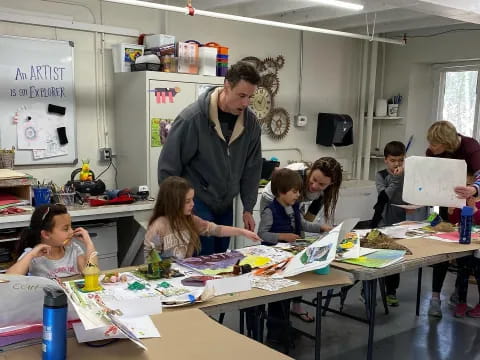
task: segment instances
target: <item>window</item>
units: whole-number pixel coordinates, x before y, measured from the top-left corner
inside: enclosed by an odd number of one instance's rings
[[[437,86],[438,101],[437,103],[436,120],[446,120],[452,122],[456,127],[458,132],[464,135],[478,138],[479,132],[478,119],[479,93],[478,89],[479,83],[480,65],[469,65],[465,66],[459,65],[446,66],[438,67]]]

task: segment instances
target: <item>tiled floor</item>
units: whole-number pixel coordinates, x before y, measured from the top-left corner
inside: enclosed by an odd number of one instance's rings
[[[458,319],[452,316],[452,308],[448,306],[447,299],[453,287],[455,275],[449,273],[445,282],[442,297],[443,319],[430,319],[427,314],[431,285],[431,268],[425,268],[423,274],[421,312],[419,317],[415,317],[415,310],[417,271],[402,274],[400,287],[397,294],[400,301],[400,307],[390,308],[390,314],[385,316],[379,293],[376,317],[374,352],[374,359],[386,359],[390,360],[411,359],[439,360],[456,359],[480,360],[480,319],[467,318],[463,319]],[[344,359],[353,360],[366,358],[366,348],[368,329],[366,324],[330,313],[322,321],[322,340],[321,359]],[[302,360],[313,359],[314,341],[301,336],[295,340],[295,348],[291,350],[290,355],[296,359]],[[359,299],[359,284],[349,292],[344,311],[360,316],[365,316],[364,306]],[[238,330],[238,313],[228,313],[225,318],[225,324],[233,329]],[[476,285],[470,285],[468,303],[473,306],[478,302],[478,293]],[[314,333],[314,324],[307,324],[292,318],[295,326],[312,334]],[[332,306],[338,308],[338,299],[333,299]],[[315,311],[311,307],[310,312]]]

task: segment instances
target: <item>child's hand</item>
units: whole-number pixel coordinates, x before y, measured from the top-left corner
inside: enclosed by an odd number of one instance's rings
[[[321,232],[328,232],[332,230],[333,228],[332,226],[328,225],[321,225],[320,228]]]
[[[400,166],[396,168],[393,171],[393,175],[394,175],[398,176],[403,174],[404,170],[403,166]]]
[[[253,241],[257,241],[255,242],[261,241],[261,240],[257,234],[253,232],[246,229],[240,229],[242,230],[241,235],[246,237]]]
[[[453,207],[448,207],[448,214],[451,215],[454,213],[455,208]]]
[[[279,240],[285,241],[288,242],[293,242],[300,238],[300,236],[296,234],[292,233],[281,233],[283,234],[279,234]]]
[[[50,245],[42,244],[38,244],[29,252],[30,256],[34,258],[48,255],[50,253],[50,249],[51,249]]]
[[[88,245],[93,244],[92,240],[91,239],[87,230],[81,227],[77,228],[76,228],[73,233],[73,236],[82,242],[83,244]]]

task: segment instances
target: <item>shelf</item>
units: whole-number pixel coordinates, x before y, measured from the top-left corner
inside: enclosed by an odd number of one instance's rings
[[[377,117],[375,116],[374,115],[373,120],[401,120],[404,118],[402,117],[397,117],[385,116],[381,116]],[[364,119],[368,118],[366,117],[368,116],[364,116]]]
[[[404,118],[402,117],[398,117],[384,116],[382,117],[373,117],[374,120],[401,120]]]
[[[16,238],[12,238],[0,239],[0,243],[4,242],[8,242],[17,241],[19,240],[19,237],[14,237]]]

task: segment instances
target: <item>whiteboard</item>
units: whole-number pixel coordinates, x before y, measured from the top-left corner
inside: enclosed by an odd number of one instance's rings
[[[0,149],[16,147],[15,158],[15,165],[70,164],[76,163],[77,156],[74,81],[74,42],[26,38],[9,36],[0,36],[0,47],[3,51],[0,63]],[[65,108],[65,115],[52,112],[48,112],[49,104]],[[64,129],[67,143],[61,146],[58,133],[63,134]]]
[[[402,198],[405,202],[416,205],[440,206],[449,207],[461,207],[465,206],[465,199],[458,199],[454,191],[455,186],[462,186],[466,185],[467,167],[465,160],[460,160],[428,157],[414,156],[406,158],[405,165],[405,174]]]

